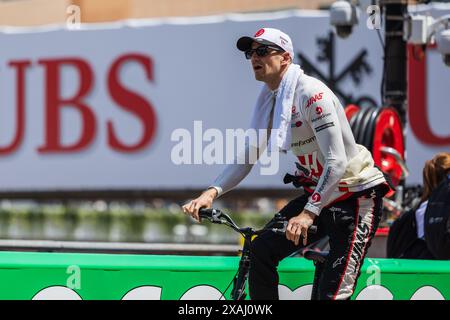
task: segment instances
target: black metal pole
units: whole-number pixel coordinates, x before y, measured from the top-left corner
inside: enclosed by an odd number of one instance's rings
[[[407,108],[407,42],[403,39],[404,29],[404,24],[406,20],[408,0],[380,0],[381,7],[384,7],[385,27],[385,52],[383,93],[383,105],[395,108],[399,115],[402,124],[404,145],[406,146],[406,140]],[[401,188],[397,189],[398,193],[397,196],[403,203],[404,197],[403,190],[405,183],[403,179],[400,183]]]
[[[394,107],[399,113],[402,123],[404,129],[406,125],[407,82],[407,46],[406,42],[403,38],[405,15],[407,14],[407,8],[408,0],[381,0],[380,5],[384,7],[385,27],[385,50],[384,73],[384,93],[383,100],[384,105]]]

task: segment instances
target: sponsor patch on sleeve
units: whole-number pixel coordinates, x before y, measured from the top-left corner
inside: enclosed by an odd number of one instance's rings
[[[305,108],[309,108],[312,105],[318,101],[322,100],[323,96],[323,92],[319,92],[321,93],[316,94],[309,98],[308,97],[307,103]]]
[[[326,123],[315,128],[313,129],[317,132],[319,132],[330,127],[333,127],[334,126],[334,122],[330,122]]]

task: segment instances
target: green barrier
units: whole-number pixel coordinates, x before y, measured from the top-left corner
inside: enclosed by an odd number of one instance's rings
[[[118,254],[6,252],[0,252],[0,299],[81,299],[85,300],[156,299],[170,300],[187,299],[219,299],[237,270],[239,257],[197,256],[130,255]],[[353,299],[450,299],[450,261],[397,260],[389,259],[366,259],[358,283]],[[314,270],[313,263],[302,258],[286,258],[279,265],[280,281],[280,299],[309,299]],[[230,288],[224,295],[229,300]]]

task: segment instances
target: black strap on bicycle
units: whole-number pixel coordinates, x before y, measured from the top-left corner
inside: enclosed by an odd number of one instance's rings
[[[378,165],[374,165],[374,167],[375,167],[380,170],[380,171],[383,175],[388,185],[392,190],[396,191],[396,187],[394,185],[390,176],[381,170],[381,169]]]
[[[284,184],[288,184],[291,183],[297,188],[301,187],[301,186],[297,181],[296,177],[295,176],[288,173],[286,173],[283,179]]]
[[[313,180],[307,177],[298,176],[289,174],[290,173],[286,173],[283,179],[284,184],[287,184],[292,183],[296,188],[305,187],[315,186],[316,184],[317,183]]]

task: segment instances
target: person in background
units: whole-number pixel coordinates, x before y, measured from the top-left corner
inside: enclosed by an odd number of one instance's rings
[[[423,191],[420,202],[416,208],[406,212],[391,225],[388,242],[387,254],[388,258],[421,259],[426,259],[431,260],[438,259],[429,248],[430,244],[425,240],[425,218],[429,202],[429,198],[438,187],[447,177],[450,172],[450,153],[442,152],[437,154],[430,160],[426,161],[423,171]]]
[[[446,176],[446,175],[450,169],[450,153],[441,152],[434,156],[431,160],[427,160],[424,167],[423,172],[423,184],[424,190],[421,199],[421,203],[415,214],[417,229],[417,237],[420,239],[424,239],[425,235],[424,228],[424,219],[425,213],[428,203],[428,199],[432,193]]]

